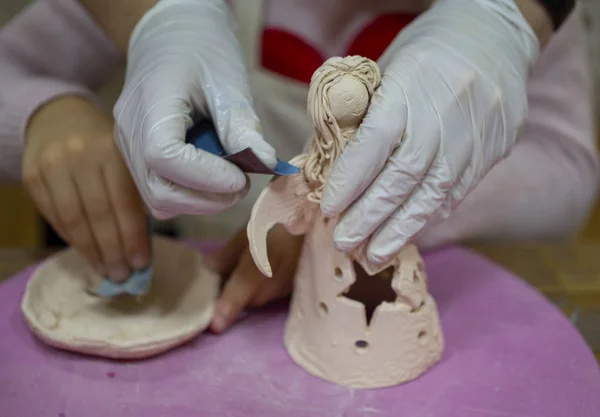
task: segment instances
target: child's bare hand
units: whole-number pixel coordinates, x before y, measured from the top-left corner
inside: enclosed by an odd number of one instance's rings
[[[22,172],[25,186],[41,213],[49,222],[60,236],[87,259],[101,273],[116,281],[126,278],[132,268],[137,269],[147,266],[150,260],[150,249],[145,212],[136,187],[113,140],[113,124],[111,118],[85,99],[76,97],[61,97],[45,105],[35,113],[28,124]]]
[[[278,299],[288,296],[292,291],[294,277],[302,246],[303,238],[290,235],[283,227],[278,225],[273,228],[268,236],[268,251],[273,269],[273,278],[266,278],[255,266],[248,247],[248,241],[245,228],[237,233],[220,252],[208,259],[209,265],[227,279],[224,288],[216,306],[211,326],[213,331],[219,333],[223,332],[231,326],[244,308],[261,306]]]

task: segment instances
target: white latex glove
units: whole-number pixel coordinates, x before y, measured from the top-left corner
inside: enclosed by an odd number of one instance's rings
[[[194,119],[210,118],[214,123],[224,147],[230,154],[250,147],[267,166],[274,167],[276,163],[275,150],[263,140],[259,121],[254,111],[241,50],[232,28],[228,7],[224,0],[161,0],[138,23],[130,39],[125,85],[114,111],[116,126],[116,140],[144,200],[156,218],[165,219],[181,214],[212,214],[230,207],[239,201],[248,190],[248,180],[244,173],[233,164],[184,142],[187,129],[192,125]]]
[[[368,238],[367,257],[372,263],[384,263],[392,257],[431,220],[445,218],[466,196],[492,167],[508,154],[515,142],[527,110],[526,81],[530,67],[539,54],[540,47],[537,38],[512,0],[439,0],[396,37],[379,63],[383,70],[382,83],[373,98],[368,113],[359,129],[356,139],[349,144],[332,169],[321,202],[321,211],[328,217],[344,214],[335,230],[334,239],[339,250],[351,251]]]

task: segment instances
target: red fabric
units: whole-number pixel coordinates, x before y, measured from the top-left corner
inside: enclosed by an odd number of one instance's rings
[[[282,29],[276,28],[267,28],[263,31],[262,42],[261,64],[264,68],[283,76],[308,84],[313,74],[326,59],[320,51],[297,36]],[[360,55],[375,60],[379,58],[398,33],[414,19],[417,15],[402,13],[379,16],[363,28],[350,44],[344,55]]]
[[[391,15],[384,15],[377,18],[369,24],[365,26],[346,51],[346,55],[359,55],[375,61],[379,59],[396,36],[401,30],[414,20],[416,15],[400,13]]]
[[[295,35],[280,29],[266,28],[263,33],[262,44],[262,67],[276,73],[301,82],[309,83],[313,73],[325,61],[319,51]]]

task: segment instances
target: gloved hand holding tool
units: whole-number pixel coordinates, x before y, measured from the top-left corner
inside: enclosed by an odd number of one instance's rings
[[[246,194],[249,184],[243,171],[228,161],[185,142],[186,132],[196,120],[209,119],[214,123],[224,149],[230,155],[249,148],[268,168],[275,168],[277,161],[274,149],[263,140],[259,121],[253,109],[243,57],[231,24],[226,3],[222,0],[164,0],[159,2],[144,15],[137,24],[129,40],[127,73],[124,88],[114,110],[116,128],[115,137],[144,201],[157,219],[167,219],[180,214],[210,214],[222,211],[236,204]]]

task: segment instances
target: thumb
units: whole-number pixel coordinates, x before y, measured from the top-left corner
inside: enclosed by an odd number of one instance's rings
[[[274,169],[277,163],[276,151],[270,144],[266,142],[263,136],[261,124],[255,112],[249,99],[244,99],[238,103],[231,102],[226,105],[223,103],[216,108],[213,115],[217,129],[223,145],[228,153],[236,153],[248,148],[269,168]]]

